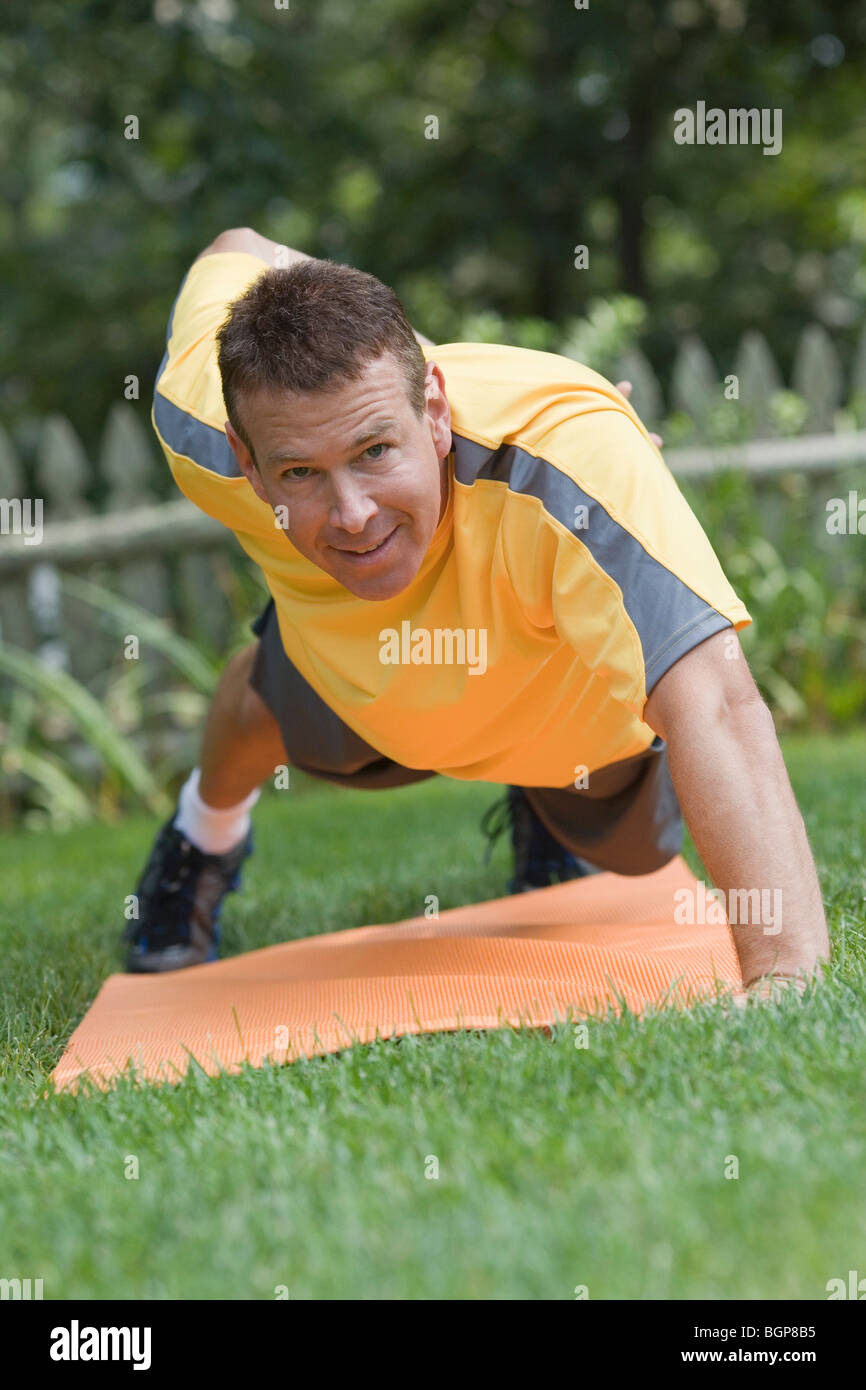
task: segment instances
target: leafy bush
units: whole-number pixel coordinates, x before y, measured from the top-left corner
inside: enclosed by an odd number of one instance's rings
[[[681,487],[706,531],[730,581],[753,617],[753,624],[741,633],[742,645],[757,683],[782,728],[842,727],[862,721],[866,708],[866,572],[857,536],[837,537],[838,545],[815,544],[816,517],[824,515],[816,481],[803,474],[760,478],[732,469],[708,479],[682,481]]]

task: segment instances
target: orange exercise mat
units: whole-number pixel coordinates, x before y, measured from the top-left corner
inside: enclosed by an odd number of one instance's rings
[[[103,1088],[131,1062],[137,1075],[146,1081],[179,1080],[195,1058],[208,1073],[237,1072],[244,1060],[255,1066],[340,1050],[355,1043],[404,1034],[514,1025],[545,1026],[567,1017],[603,1015],[621,999],[637,1014],[647,1005],[684,1005],[715,994],[719,984],[739,991],[743,984],[729,926],[676,924],[677,889],[697,890],[697,881],[679,855],[658,872],[635,877],[604,873],[534,891],[389,924],[348,930],[292,941],[233,958],[162,975],[115,974],[106,981],[52,1074],[59,1088],[74,1086],[85,1071]]]

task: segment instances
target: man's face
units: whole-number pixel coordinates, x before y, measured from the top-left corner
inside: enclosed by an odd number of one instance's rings
[[[410,405],[403,371],[389,352],[366,365],[361,379],[325,392],[308,394],[279,393],[265,390],[244,394],[239,407],[257,462],[227,421],[225,430],[240,465],[257,495],[273,507],[287,508],[286,535],[298,551],[361,599],[384,600],[402,592],[415,578],[448,500],[445,461],[451,450],[450,412],[439,366],[427,363],[425,413],[417,418]],[[372,546],[380,547],[364,555],[358,553]]]

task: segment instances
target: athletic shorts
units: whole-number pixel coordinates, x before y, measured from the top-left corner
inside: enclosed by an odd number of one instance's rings
[[[670,775],[665,742],[658,735],[643,753],[590,772],[587,789],[523,787],[528,801],[551,834],[568,850],[602,869],[626,875],[638,875],[656,871],[682,850],[683,820]],[[291,663],[282,644],[274,602],[271,598],[262,613],[250,626],[260,641],[249,681],[279,724],[289,765],[310,775],[340,785],[365,789],[384,789],[407,785],[437,775],[435,771],[406,768],[378,752],[351,729],[326,704]]]

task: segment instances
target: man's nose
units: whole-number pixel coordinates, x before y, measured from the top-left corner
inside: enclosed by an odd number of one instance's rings
[[[364,490],[350,481],[333,484],[333,492],[329,520],[332,526],[354,534],[360,534],[374,515],[377,509],[375,502],[365,494]]]

